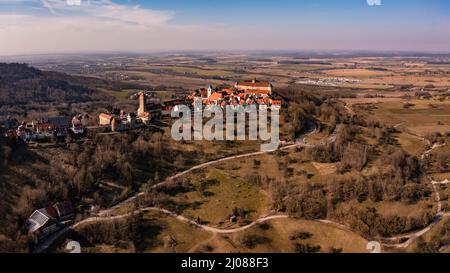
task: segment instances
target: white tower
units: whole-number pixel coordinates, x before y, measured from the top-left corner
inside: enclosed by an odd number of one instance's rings
[[[207,90],[207,97],[209,98],[212,94],[213,93],[213,89],[212,85],[209,85],[209,86]]]

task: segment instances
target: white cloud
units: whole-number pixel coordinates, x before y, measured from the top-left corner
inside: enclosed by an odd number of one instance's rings
[[[82,0],[80,6],[68,6],[65,0],[46,0],[53,13],[46,9],[40,0],[0,0],[1,1],[33,1],[35,7],[43,8],[45,12],[31,11],[19,13],[0,13],[0,55],[32,54],[43,53],[134,51],[144,52],[162,50],[279,49],[297,50],[302,49],[363,49],[384,50],[389,49],[402,50],[450,50],[448,40],[450,31],[447,18],[435,25],[424,25],[419,29],[410,32],[402,31],[406,26],[391,26],[389,22],[357,27],[358,26],[347,27],[341,23],[318,23],[311,27],[307,25],[282,25],[268,23],[264,25],[250,21],[246,24],[213,24],[183,24],[174,22],[175,13],[168,11],[158,11],[137,6],[117,4],[109,0]]]
[[[380,6],[382,5],[381,0],[367,0],[367,4],[370,6]]]
[[[44,6],[48,8],[53,14],[68,16],[84,16],[108,20],[120,21],[124,23],[135,24],[146,26],[151,26],[157,24],[167,23],[172,18],[174,14],[168,11],[156,11],[142,8],[138,6],[134,6],[117,4],[109,0],[89,0],[79,1],[79,5],[75,0],[71,0],[70,5],[67,0],[41,0]]]
[[[66,0],[40,0],[35,2],[39,3],[48,10],[50,14],[22,13],[0,13],[0,55],[23,54],[55,52],[102,51],[151,50],[159,39],[166,40],[164,33],[174,33],[188,31],[196,26],[181,26],[171,25],[170,21],[175,13],[168,11],[156,11],[135,6],[117,4],[109,0],[83,0],[79,6],[67,5]],[[22,2],[28,0],[0,0],[1,1],[9,1]]]

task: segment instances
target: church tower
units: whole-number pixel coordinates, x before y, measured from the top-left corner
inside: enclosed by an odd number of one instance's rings
[[[140,92],[139,97],[139,101],[138,116],[140,116],[145,112],[146,112],[145,106],[146,104],[146,99],[145,94],[144,92]]]
[[[209,98],[212,94],[213,93],[213,89],[212,85],[209,85],[209,86],[207,90],[207,97]]]

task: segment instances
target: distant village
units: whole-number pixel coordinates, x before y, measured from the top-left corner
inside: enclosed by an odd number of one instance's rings
[[[89,124],[90,118],[88,114],[81,114],[71,117],[67,116],[51,117],[36,120],[19,122],[18,120],[12,117],[8,117],[4,124],[5,136],[11,138],[17,138],[27,142],[47,142],[54,141],[67,142],[79,140],[87,137],[89,130],[96,133],[113,132],[122,132],[146,127],[151,125],[153,121],[158,121],[164,116],[170,115],[172,109],[178,105],[189,105],[192,109],[194,106],[194,102],[201,100],[203,107],[207,108],[213,105],[219,106],[223,108],[228,105],[235,106],[259,105],[271,108],[280,108],[282,103],[281,99],[277,98],[273,91],[273,87],[270,82],[258,81],[256,79],[249,81],[236,82],[233,87],[220,89],[214,88],[211,84],[206,88],[202,88],[194,91],[184,98],[170,100],[162,102],[151,98],[151,95],[143,91],[133,96],[139,100],[139,105],[136,112],[127,112],[121,109],[115,108],[99,114],[96,125]]]

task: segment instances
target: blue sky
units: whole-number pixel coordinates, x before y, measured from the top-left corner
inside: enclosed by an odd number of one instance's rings
[[[176,11],[182,19],[195,21],[220,20],[227,21],[225,20],[236,19],[240,21],[264,21],[264,16],[283,21],[287,20],[290,21],[294,19],[302,21],[302,17],[309,19],[314,17],[321,18],[325,15],[329,15],[334,19],[354,19],[358,20],[371,19],[366,16],[373,18],[392,18],[400,21],[408,16],[417,16],[431,20],[436,16],[448,16],[450,12],[450,1],[444,0],[383,0],[381,6],[374,7],[369,6],[366,0],[210,0],[206,1],[202,0],[152,0],[148,1],[140,0],[124,0],[116,2],[136,4],[149,8]]]
[[[129,51],[254,49],[279,50],[330,50],[334,49],[363,50],[446,51],[450,51],[450,0],[381,0],[380,6],[369,6],[366,0],[148,0],[80,0],[82,5],[68,5],[66,1],[78,0],[0,0],[0,55],[17,54],[76,52],[81,51]]]

